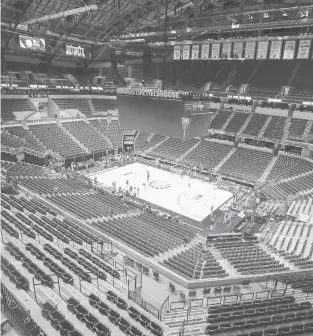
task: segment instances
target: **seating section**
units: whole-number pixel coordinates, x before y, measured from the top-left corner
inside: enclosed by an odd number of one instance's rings
[[[145,153],[146,152],[150,150],[151,148],[155,146],[163,140],[164,140],[165,137],[157,134],[154,134],[150,140],[144,148]]]
[[[72,158],[76,156],[80,156],[86,154],[85,150],[78,145],[74,140],[55,123],[51,123],[47,124],[30,125],[29,128],[34,135],[41,140],[41,141],[47,148],[51,149],[66,158]]]
[[[303,269],[313,267],[313,248],[312,244],[313,238],[312,233],[312,227],[308,226],[304,223],[291,220],[284,220],[270,228],[268,234],[264,238],[265,243],[268,244],[272,251],[295,265],[295,267]],[[312,293],[313,291],[313,285],[312,287]]]
[[[208,251],[203,250],[202,244],[201,243],[184,251],[180,253],[175,256],[163,261],[163,265],[168,268],[172,270],[182,276],[188,279],[197,279],[218,278],[222,278],[228,276],[228,275],[212,254]]]
[[[229,145],[208,141],[202,141],[198,146],[189,153],[186,156],[183,160],[186,163],[194,165],[194,164],[202,166],[206,169],[211,170],[218,165],[225,156],[231,151],[233,147]]]
[[[288,96],[289,97],[299,100],[303,101],[310,100],[312,99],[313,93],[313,89],[303,88],[295,87],[297,88],[292,89]],[[299,82],[298,82],[299,84],[301,83]]]
[[[276,184],[265,189],[265,194],[269,197],[273,198],[274,199],[279,199],[283,200],[287,198],[286,197],[298,194],[299,193],[312,190],[313,188],[313,173],[309,174],[307,174],[287,181]]]
[[[278,262],[275,258],[271,256],[253,242],[234,241],[236,242],[227,242],[215,243],[214,246],[221,253],[222,257],[226,259],[239,273],[243,275],[250,274],[260,274],[283,271],[288,270],[284,265]]]
[[[221,129],[225,123],[232,113],[233,112],[225,111],[220,110],[215,116],[211,123],[210,128],[213,129]]]
[[[109,110],[113,110],[117,109],[117,103],[116,99],[98,99],[92,98],[91,100],[93,105],[96,112],[100,114]]]
[[[119,121],[114,119],[113,118],[110,122],[105,119],[96,119],[94,120],[90,120],[91,125],[96,128],[103,134],[107,135],[110,139],[112,143],[115,148],[119,148],[122,147],[123,143],[123,130],[119,125]]]
[[[31,149],[36,151],[43,152],[46,150],[46,147],[42,144],[40,140],[35,137],[28,129],[25,129],[21,126],[13,126],[15,127],[10,127],[6,128],[6,131],[20,137],[21,138],[26,140],[25,142],[27,147]]]
[[[254,114],[251,118],[250,120],[243,131],[243,134],[245,134],[253,136],[258,136],[268,117],[267,115],[259,114]]]
[[[234,153],[230,157],[222,166],[218,172],[231,176],[239,177],[245,180],[250,180],[254,181],[259,179],[261,177],[272,158],[272,154],[267,152],[259,151],[248,148],[242,147],[238,147]]]
[[[213,305],[209,307],[207,318],[208,324],[205,331],[206,335],[217,335],[234,334],[242,336],[251,336],[298,335],[302,334],[307,335],[311,334],[313,330],[313,324],[310,320],[313,315],[312,304],[308,301],[296,302],[294,296],[283,296],[263,299],[256,299],[252,301],[228,303],[221,305]]]
[[[150,134],[145,132],[140,131],[135,140],[134,147],[134,151],[139,153],[142,152],[147,143],[147,138],[148,138]]]
[[[134,208],[130,205],[125,204],[116,196],[112,195],[108,193],[102,193],[98,192],[93,194],[84,194],[80,195],[75,194],[69,195],[63,195],[59,194],[55,196],[47,197],[52,201],[63,208],[71,212],[84,219],[100,217],[120,214],[124,214],[128,211],[132,210]]]
[[[271,120],[268,125],[263,135],[264,137],[274,139],[282,139],[282,138],[284,134],[284,129],[286,121],[286,117],[274,116],[272,116]]]
[[[33,111],[33,109],[29,103],[27,99],[8,99],[5,98],[1,99],[1,119],[4,121],[16,120],[14,115],[13,112],[24,112],[29,111],[29,112]]]
[[[64,178],[37,178],[37,175],[32,178],[19,180],[21,184],[30,190],[36,191],[44,195],[46,194],[61,193],[74,193],[87,192],[90,187],[85,183],[81,181],[75,180],[68,180]]]
[[[226,132],[237,133],[238,133],[241,128],[246,121],[249,115],[250,114],[245,113],[241,113],[237,112],[233,117],[228,124],[225,129]]]
[[[266,179],[267,181],[272,180],[276,180],[277,182],[280,180],[290,178],[313,170],[313,164],[303,159],[284,155],[279,155],[277,160]]]
[[[168,138],[168,139],[151,151],[150,154],[152,154],[160,158],[175,160],[179,158],[193,146],[197,143],[197,140],[192,140],[184,141],[177,139],[172,138]]]
[[[10,166],[7,170],[7,175],[14,176],[36,176],[45,175],[47,172],[47,170],[41,166],[34,165],[20,162]]]
[[[289,138],[302,138],[308,122],[308,120],[304,119],[292,118],[290,122],[288,137]]]
[[[58,107],[62,110],[73,109],[77,109],[88,117],[92,117],[92,112],[91,108],[89,104],[89,100],[84,98],[60,98],[56,99],[56,98],[52,100],[58,105]]]
[[[3,209],[1,221],[10,222],[17,226],[31,238],[21,242],[14,239],[7,230],[7,224],[3,228],[10,236],[5,235],[5,250],[2,251],[1,268],[5,278],[3,281],[13,282],[17,288],[26,291],[29,296],[28,303],[31,315],[33,307],[38,307],[34,300],[33,286],[29,286],[34,278],[36,283],[40,280],[41,286],[36,289],[36,299],[41,309],[43,321],[38,315],[37,319],[41,326],[47,326],[46,320],[56,332],[60,331],[61,335],[78,336],[94,334],[104,336],[110,336],[113,328],[116,335],[131,335],[142,336],[150,332],[157,336],[163,336],[162,323],[134,303],[130,305],[127,296],[127,287],[121,279],[121,273],[126,274],[126,270],[117,270],[113,265],[91,253],[84,247],[77,248],[68,243],[80,234],[83,241],[86,233],[89,240],[90,234],[69,221],[45,216],[30,215],[28,218],[22,214],[21,221],[17,221],[10,213]],[[52,242],[41,244],[36,241],[37,236],[28,234],[23,230],[36,227],[53,230],[54,225],[53,242],[56,233],[60,233],[57,239],[71,237],[67,240],[63,239],[66,246]],[[58,290],[54,291],[56,286],[55,275],[63,280],[58,286]],[[31,335],[45,335],[42,333],[35,333],[33,328]],[[84,295],[77,289],[79,285],[84,291]],[[98,237],[91,237],[93,244]],[[97,278],[97,286],[92,280]],[[49,335],[54,332],[50,328]],[[74,240],[76,244],[82,244]]]
[[[63,128],[64,127],[80,141],[84,146],[88,148],[89,151],[94,153],[104,151],[110,149],[110,144],[108,140],[102,136],[90,125],[83,121],[76,121],[74,122],[66,122],[62,123]]]
[[[145,217],[139,216],[131,216],[133,217],[114,219],[100,220],[96,225],[99,229],[115,239],[119,240],[125,243],[142,254],[149,257],[160,254],[183,244],[183,239],[182,234],[172,233],[162,227],[155,226],[155,221],[151,221],[147,222]],[[189,237],[194,234],[189,233]]]

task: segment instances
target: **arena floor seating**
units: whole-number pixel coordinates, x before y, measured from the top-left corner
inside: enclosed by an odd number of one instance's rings
[[[64,127],[80,141],[83,145],[87,147],[90,152],[98,152],[105,151],[111,148],[109,141],[103,136],[102,136],[97,132],[89,124],[84,121],[75,121],[73,122],[63,122],[62,125]]]
[[[39,138],[46,147],[53,150],[54,152],[58,153],[64,157],[71,157],[80,156],[86,154],[85,150],[82,148],[67,134],[55,123],[51,123],[47,124],[30,125],[29,128],[34,135]]]
[[[216,167],[227,154],[231,151],[233,147],[229,145],[225,144],[218,143],[210,141],[202,141],[199,145],[184,157],[183,162],[194,165],[194,164],[202,166],[206,169],[210,170]]]
[[[243,179],[252,180],[256,180],[260,178],[268,165],[272,158],[272,154],[268,152],[258,151],[250,148],[238,147],[236,150],[226,162],[222,166],[219,170],[219,172],[226,175],[239,177]]]
[[[250,120],[243,131],[243,134],[245,134],[253,136],[257,136],[264,125],[268,117],[267,115],[259,114],[254,114],[251,118]]]

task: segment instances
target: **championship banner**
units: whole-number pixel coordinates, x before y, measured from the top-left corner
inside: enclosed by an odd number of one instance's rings
[[[255,52],[256,46],[256,42],[246,42],[245,51],[245,57],[243,58],[248,59],[255,59]]]
[[[220,50],[221,44],[219,43],[213,43],[212,46],[212,50],[211,59],[215,59],[216,60],[220,59]]]
[[[297,58],[298,59],[308,59],[309,57],[311,44],[311,40],[300,40],[299,43]]]
[[[296,45],[296,41],[294,40],[292,41],[285,41],[285,45],[283,55],[283,60],[293,60],[295,56]]]
[[[195,60],[199,59],[199,55],[200,47],[199,45],[192,45],[191,59]]]
[[[189,60],[190,58],[190,45],[183,45],[183,52],[182,59],[185,60]]]
[[[174,52],[173,59],[176,60],[180,60],[181,58],[181,46],[174,46]]]
[[[201,49],[201,59],[203,60],[207,60],[209,59],[210,49],[210,44],[202,44]]]
[[[258,60],[267,59],[268,53],[268,48],[269,42],[267,41],[259,41],[258,44],[257,54],[256,59]]]
[[[243,42],[235,42],[233,46],[233,58],[243,58]]]
[[[222,58],[226,58],[227,59],[231,58],[231,43],[224,43],[222,46]]]
[[[269,59],[275,59],[279,60],[281,59],[282,41],[271,41],[271,47],[270,52]]]

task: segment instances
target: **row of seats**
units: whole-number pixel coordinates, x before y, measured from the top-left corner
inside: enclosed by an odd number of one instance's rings
[[[109,141],[105,137],[100,135],[96,130],[84,121],[76,121],[72,122],[66,122],[62,123],[63,128],[64,127],[72,134],[86,147],[87,147],[90,152],[100,152],[111,148]]]
[[[258,151],[248,148],[238,147],[234,153],[230,157],[221,167],[219,170],[222,174],[239,177],[246,180],[250,180],[254,181],[259,179],[262,175],[270,162],[272,158],[272,154],[268,152]]]
[[[77,156],[81,156],[87,154],[85,150],[81,147],[63,130],[55,123],[51,123],[47,124],[30,125],[29,128],[34,135],[48,148],[61,155],[66,158],[71,158]]]
[[[90,120],[90,124],[95,128],[99,130],[100,132],[101,133],[109,137],[114,147],[114,148],[118,148],[122,147],[123,141],[123,129],[119,126],[119,121],[114,119],[110,120],[105,119],[101,118],[103,119],[94,119]]]
[[[33,109],[29,103],[27,99],[22,98],[24,99],[18,98],[20,99],[15,99],[9,98],[11,99],[1,99],[1,119],[5,121],[8,121],[15,120],[15,116],[14,116],[13,112],[22,112],[26,111],[30,112],[34,110]]]
[[[10,165],[7,170],[7,175],[14,176],[12,177],[19,176],[36,176],[45,175],[47,171],[44,167],[26,163],[20,162],[18,162],[13,165],[10,164]]]
[[[100,217],[105,216],[109,216],[115,214],[122,214],[132,209],[128,205],[124,205],[118,197],[107,193],[103,194],[103,193],[98,192],[94,194],[76,195],[77,194],[69,195],[64,195],[48,196],[47,198],[64,208],[84,219]]]

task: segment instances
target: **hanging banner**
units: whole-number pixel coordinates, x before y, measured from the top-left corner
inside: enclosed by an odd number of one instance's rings
[[[299,43],[297,58],[298,59],[308,59],[310,54],[311,40],[300,40]]]
[[[183,52],[182,59],[185,60],[189,60],[190,58],[190,45],[183,45]]]
[[[269,59],[275,59],[279,60],[281,59],[282,41],[271,41],[271,47],[270,52]]]
[[[296,41],[294,40],[292,41],[285,41],[285,43],[283,55],[283,60],[293,60],[295,55],[296,45]]]
[[[245,53],[245,59],[255,59],[255,52],[256,46],[256,42],[246,42]]]
[[[233,46],[233,58],[243,58],[243,42],[235,42]]]
[[[210,44],[202,44],[201,49],[201,59],[204,60],[208,60],[209,58],[210,48]]]
[[[228,59],[231,58],[231,43],[224,43],[222,46],[222,56],[220,56],[224,59]]]
[[[199,54],[200,46],[198,45],[192,45],[191,59],[195,60],[198,59],[199,59]]]
[[[267,59],[268,53],[268,48],[269,42],[267,41],[259,41],[258,44],[257,54],[256,59],[258,60]]]
[[[216,60],[220,59],[220,50],[221,44],[219,43],[213,43],[212,46],[212,50],[211,59],[215,59]]]
[[[173,59],[176,60],[180,60],[181,58],[181,46],[174,46],[174,52]]]

